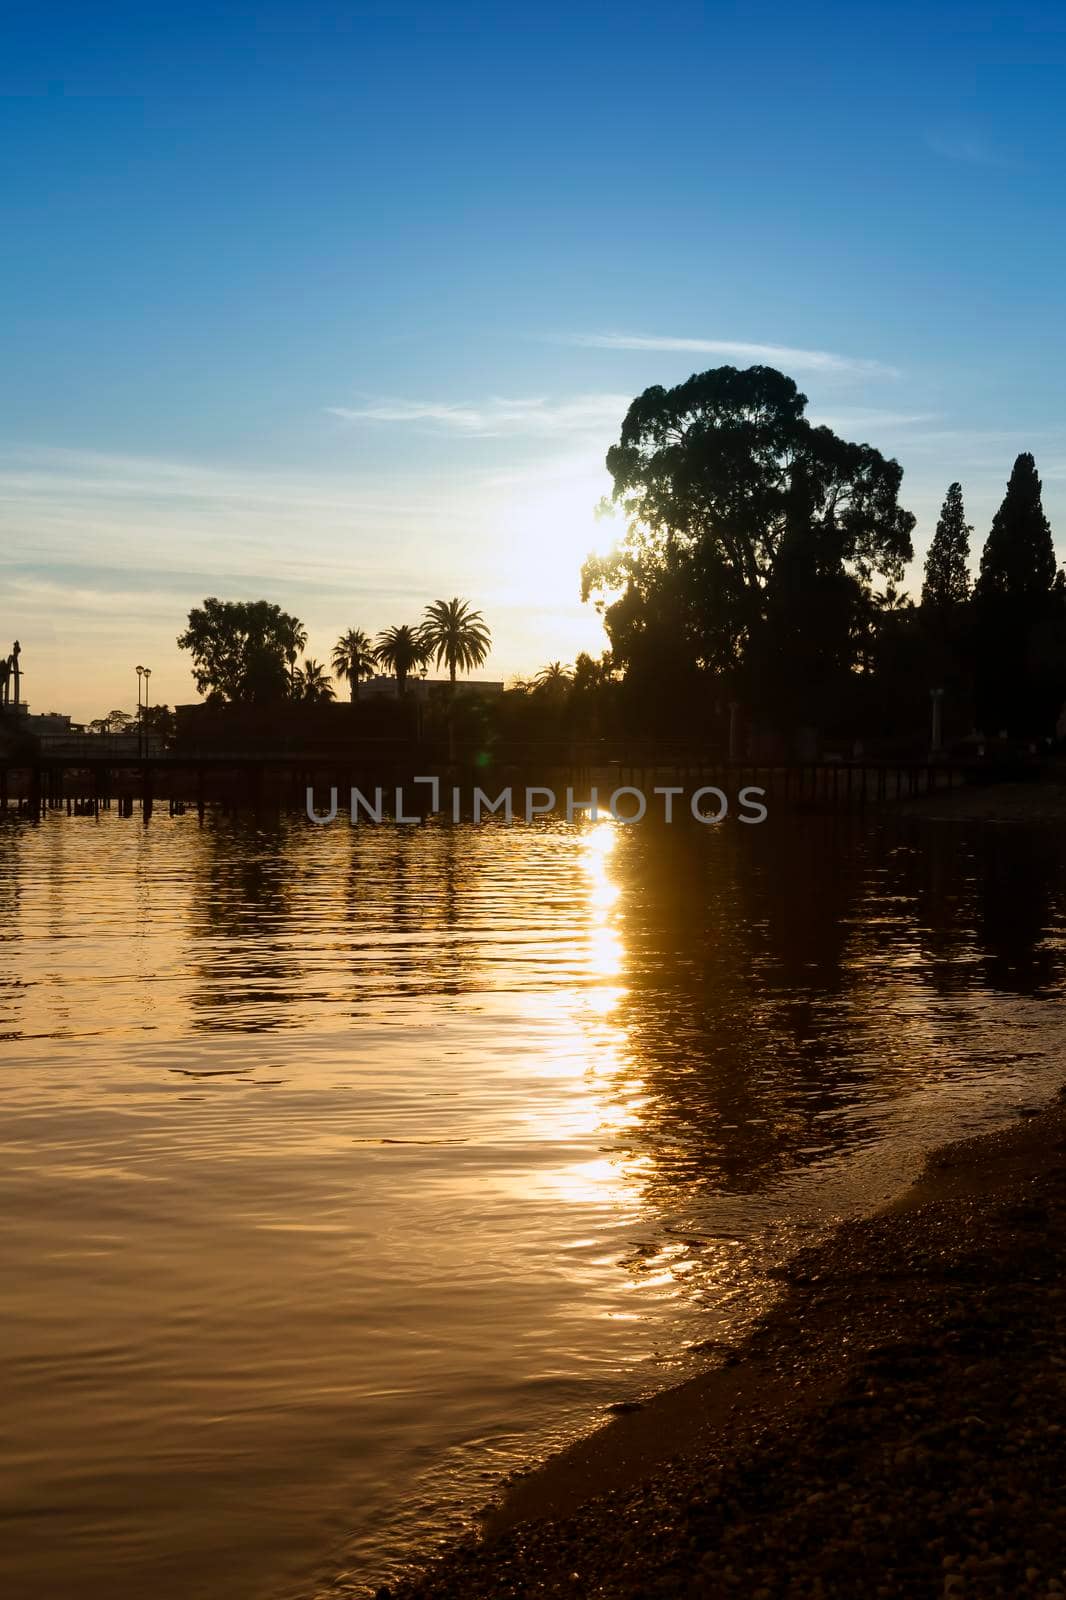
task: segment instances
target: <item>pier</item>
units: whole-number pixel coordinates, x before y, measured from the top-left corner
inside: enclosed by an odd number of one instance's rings
[[[161,750],[138,756],[107,748],[107,737],[89,737],[42,749],[0,752],[0,808],[34,816],[59,810],[73,816],[97,816],[104,810],[147,819],[161,806],[172,816],[192,811],[202,817],[208,806],[253,810],[268,806],[303,810],[308,788],[321,795],[336,787],[345,797],[353,787],[369,795],[380,787],[386,797],[421,778],[437,778],[443,791],[454,785],[470,794],[476,786],[491,798],[506,787],[546,786],[561,794],[570,788],[584,800],[595,787],[602,808],[613,791],[630,787],[649,794],[655,787],[675,785],[687,791],[716,786],[732,796],[747,787],[761,790],[767,802],[789,810],[853,811],[927,795],[989,777],[974,765],[950,759],[766,761],[726,758],[695,749],[664,745],[614,746],[607,741],[579,744],[507,745],[450,752],[438,743],[398,740],[367,740],[352,748]]]

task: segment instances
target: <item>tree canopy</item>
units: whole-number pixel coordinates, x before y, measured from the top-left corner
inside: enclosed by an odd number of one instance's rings
[[[535,676],[533,682],[536,689],[550,693],[563,692],[573,684],[573,670],[556,659],[545,665]]]
[[[420,631],[421,640],[429,659],[447,666],[452,683],[456,681],[457,670],[469,671],[481,665],[487,657],[491,643],[491,634],[480,612],[472,609],[468,603],[456,597],[449,601],[440,600],[427,607]]]
[[[427,649],[417,628],[406,625],[397,625],[382,631],[378,637],[375,652],[376,660],[396,677],[399,696],[405,695],[407,679],[411,671],[424,665],[427,659]]]
[[[868,444],[852,444],[805,419],[806,398],[791,379],[766,365],[739,370],[728,366],[695,375],[674,389],[650,388],[633,402],[606,463],[614,481],[613,499],[626,513],[628,530],[621,546],[607,559],[590,558],[583,570],[583,594],[601,604],[615,662],[623,669],[652,672],[660,681],[710,674],[726,691],[771,700],[803,676],[809,682],[856,666],[866,611],[877,599],[876,583],[898,583],[912,551],[913,516],[897,503],[903,470]]]
[[[211,701],[235,703],[267,703],[285,698],[290,693],[295,672],[294,639],[304,635],[300,621],[266,600],[230,602],[211,597],[189,612],[187,629],[177,639],[178,646],[191,652],[193,660],[193,675],[197,690]]]
[[[366,633],[358,629],[349,629],[336,640],[331,659],[334,674],[349,683],[351,701],[357,701],[360,681],[372,675],[377,660],[374,647]]]
[[[309,657],[300,668],[296,668],[294,684],[294,698],[309,704],[323,704],[334,700],[334,692],[326,666]]]
[[[119,709],[113,709],[103,717],[89,721],[89,731],[95,734],[128,734],[136,731],[140,724],[138,715]]]

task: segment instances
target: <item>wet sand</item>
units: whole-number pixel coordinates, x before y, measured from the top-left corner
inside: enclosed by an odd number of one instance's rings
[[[1061,1093],[1052,1107],[1005,1130],[935,1152],[919,1182],[887,1210],[842,1229],[789,1264],[782,1298],[742,1346],[718,1352],[715,1368],[627,1413],[514,1484],[487,1520],[483,1537],[455,1547],[417,1579],[379,1591],[398,1600],[523,1600],[527,1597],[790,1597],[1001,1597],[1066,1595],[1066,1102]]]

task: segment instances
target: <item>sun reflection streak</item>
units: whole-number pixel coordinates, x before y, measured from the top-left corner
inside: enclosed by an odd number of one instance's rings
[[[609,888],[611,901],[617,898],[618,888],[607,872],[607,862],[614,850],[619,836],[619,826],[612,818],[601,817],[595,822],[591,823],[583,835],[581,842],[585,868],[597,884]]]
[[[610,819],[602,819],[583,830],[577,839],[578,865],[584,884],[579,972],[584,975],[559,1007],[562,1014],[569,1008],[572,1036],[553,1041],[551,1062],[541,1061],[540,1072],[562,1082],[569,1078],[573,1098],[531,1118],[541,1139],[572,1144],[574,1158],[543,1174],[540,1181],[561,1203],[629,1214],[634,1209],[636,1172],[648,1160],[615,1143],[641,1124],[644,1101],[642,1080],[626,1083],[625,1035],[611,1017],[628,990],[619,980],[625,957],[624,941],[616,922],[621,889],[611,873],[611,859],[619,838],[619,827]]]
[[[618,825],[611,820],[602,819],[590,827],[582,839],[582,863],[588,882],[587,902],[589,911],[588,950],[590,976],[605,980],[617,977],[621,969],[624,952],[621,939],[613,924],[612,913],[620,897],[620,886],[609,873],[610,861],[619,837]],[[609,1004],[615,1004],[626,992],[617,984],[608,991],[610,996]]]

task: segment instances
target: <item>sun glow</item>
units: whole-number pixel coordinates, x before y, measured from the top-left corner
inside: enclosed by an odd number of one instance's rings
[[[503,577],[527,605],[531,602],[570,607],[579,603],[581,565],[590,554],[606,555],[622,535],[623,519],[613,515],[597,516],[597,507],[611,486],[605,471],[583,464],[579,469],[565,469],[538,482],[527,495],[513,493],[499,507],[500,531],[508,553]],[[597,620],[590,607],[590,621]]]

